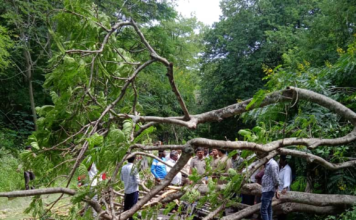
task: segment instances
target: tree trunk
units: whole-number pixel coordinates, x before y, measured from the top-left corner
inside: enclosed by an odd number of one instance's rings
[[[31,106],[32,116],[34,124],[34,129],[37,130],[37,117],[36,113],[34,97],[33,93],[32,78],[32,63],[31,56],[25,46],[24,51],[24,55],[26,63],[26,73],[28,84],[29,94],[30,104]],[[23,36],[25,35],[23,34],[22,34]]]

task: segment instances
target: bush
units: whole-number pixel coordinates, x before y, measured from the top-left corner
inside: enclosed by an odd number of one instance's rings
[[[19,164],[19,160],[12,155],[9,151],[2,148],[0,150],[0,191],[6,191],[19,190],[24,188],[24,179],[22,170],[21,169],[18,173],[17,170]]]

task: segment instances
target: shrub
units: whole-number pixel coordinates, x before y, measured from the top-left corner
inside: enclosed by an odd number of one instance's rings
[[[17,171],[19,164],[19,160],[12,155],[9,151],[2,148],[0,150],[0,191],[6,191],[19,190],[24,188],[24,181],[23,172],[21,169],[18,173]]]

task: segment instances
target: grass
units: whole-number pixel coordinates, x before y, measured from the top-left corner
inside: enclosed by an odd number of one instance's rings
[[[28,207],[32,200],[32,197],[18,197],[20,198],[15,198],[10,200],[6,198],[0,198],[0,219],[3,220],[27,220],[34,219],[31,214],[25,214],[24,212],[27,207]],[[69,199],[70,197],[66,196],[58,202],[52,210],[52,211],[61,216],[66,216],[69,209],[70,204]],[[60,195],[61,194],[53,194],[51,195],[46,195],[42,196],[43,199],[45,204],[48,204],[56,200]]]

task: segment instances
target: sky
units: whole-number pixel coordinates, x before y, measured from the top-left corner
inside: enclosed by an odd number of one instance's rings
[[[178,5],[176,9],[180,13],[185,17],[190,17],[191,13],[195,13],[196,16],[198,20],[208,25],[212,25],[215,22],[219,21],[219,15],[221,15],[221,11],[219,5],[219,0],[178,0],[177,3]]]

